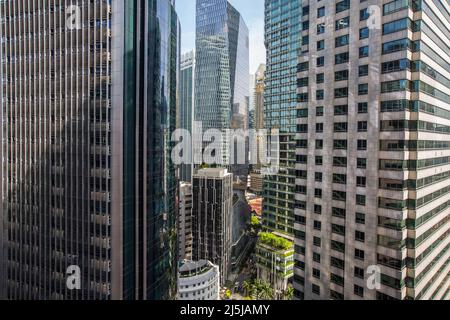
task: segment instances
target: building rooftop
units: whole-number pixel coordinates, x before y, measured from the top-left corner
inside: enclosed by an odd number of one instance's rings
[[[202,177],[221,178],[226,177],[232,175],[232,173],[229,173],[227,169],[225,168],[206,168],[202,169],[199,169],[194,175],[194,177]]]

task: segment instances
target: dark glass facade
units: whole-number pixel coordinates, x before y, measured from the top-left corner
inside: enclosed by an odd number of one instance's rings
[[[81,25],[75,29],[63,24],[68,10],[65,1],[43,2],[29,7],[18,1],[4,1],[0,2],[2,42],[1,49],[2,106],[1,115],[4,124],[1,133],[7,143],[2,148],[2,204],[0,216],[0,299],[169,299],[176,295],[176,258],[175,197],[177,186],[175,171],[169,158],[172,145],[169,138],[176,125],[176,118],[180,28],[173,1],[165,0],[138,1],[130,0],[79,1],[72,2],[81,9]],[[66,286],[67,270],[71,266],[79,266],[81,286],[80,290],[71,290]],[[28,30],[19,27],[19,21],[26,21],[41,28]],[[43,22],[48,20],[61,21],[61,25],[50,26]]]

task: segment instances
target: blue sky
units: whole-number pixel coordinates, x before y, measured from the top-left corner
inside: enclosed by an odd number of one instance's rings
[[[230,3],[240,12],[246,23],[250,32],[250,73],[255,73],[260,63],[265,63],[264,30],[264,0],[229,0]],[[195,0],[176,0],[176,5],[179,18],[181,22],[182,34],[182,53],[189,51],[195,48]]]

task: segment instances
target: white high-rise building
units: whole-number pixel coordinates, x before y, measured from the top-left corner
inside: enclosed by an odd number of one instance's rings
[[[302,2],[302,44],[298,67],[298,85],[295,234],[295,296],[299,299],[400,299],[429,300],[448,299],[450,294],[450,2],[441,0],[328,1],[310,0]]]

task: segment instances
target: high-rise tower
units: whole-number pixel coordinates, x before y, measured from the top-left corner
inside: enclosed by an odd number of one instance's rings
[[[197,0],[196,43],[195,96],[195,121],[202,123],[203,132],[212,129],[220,130],[222,134],[221,150],[223,166],[229,167],[236,178],[241,177],[245,182],[248,174],[248,146],[244,155],[246,164],[238,163],[238,159],[230,157],[234,142],[227,138],[227,129],[244,130],[248,129],[249,89],[249,31],[239,12],[226,0]]]
[[[175,130],[179,55],[179,24],[172,0],[133,1],[129,0],[70,1],[71,6],[65,7],[68,1],[0,1],[1,19],[1,75],[2,195],[0,218],[0,298],[13,299],[161,299],[174,297],[176,292],[176,219],[175,198],[177,185],[174,168],[170,162],[171,133]],[[79,270],[80,289],[71,290],[66,284],[67,270]]]
[[[393,1],[324,1],[310,0],[303,3],[303,45],[298,67],[298,102],[297,185],[295,220],[295,268],[294,285],[298,299],[448,299],[450,280],[450,157],[450,7],[448,1],[433,0]]]

